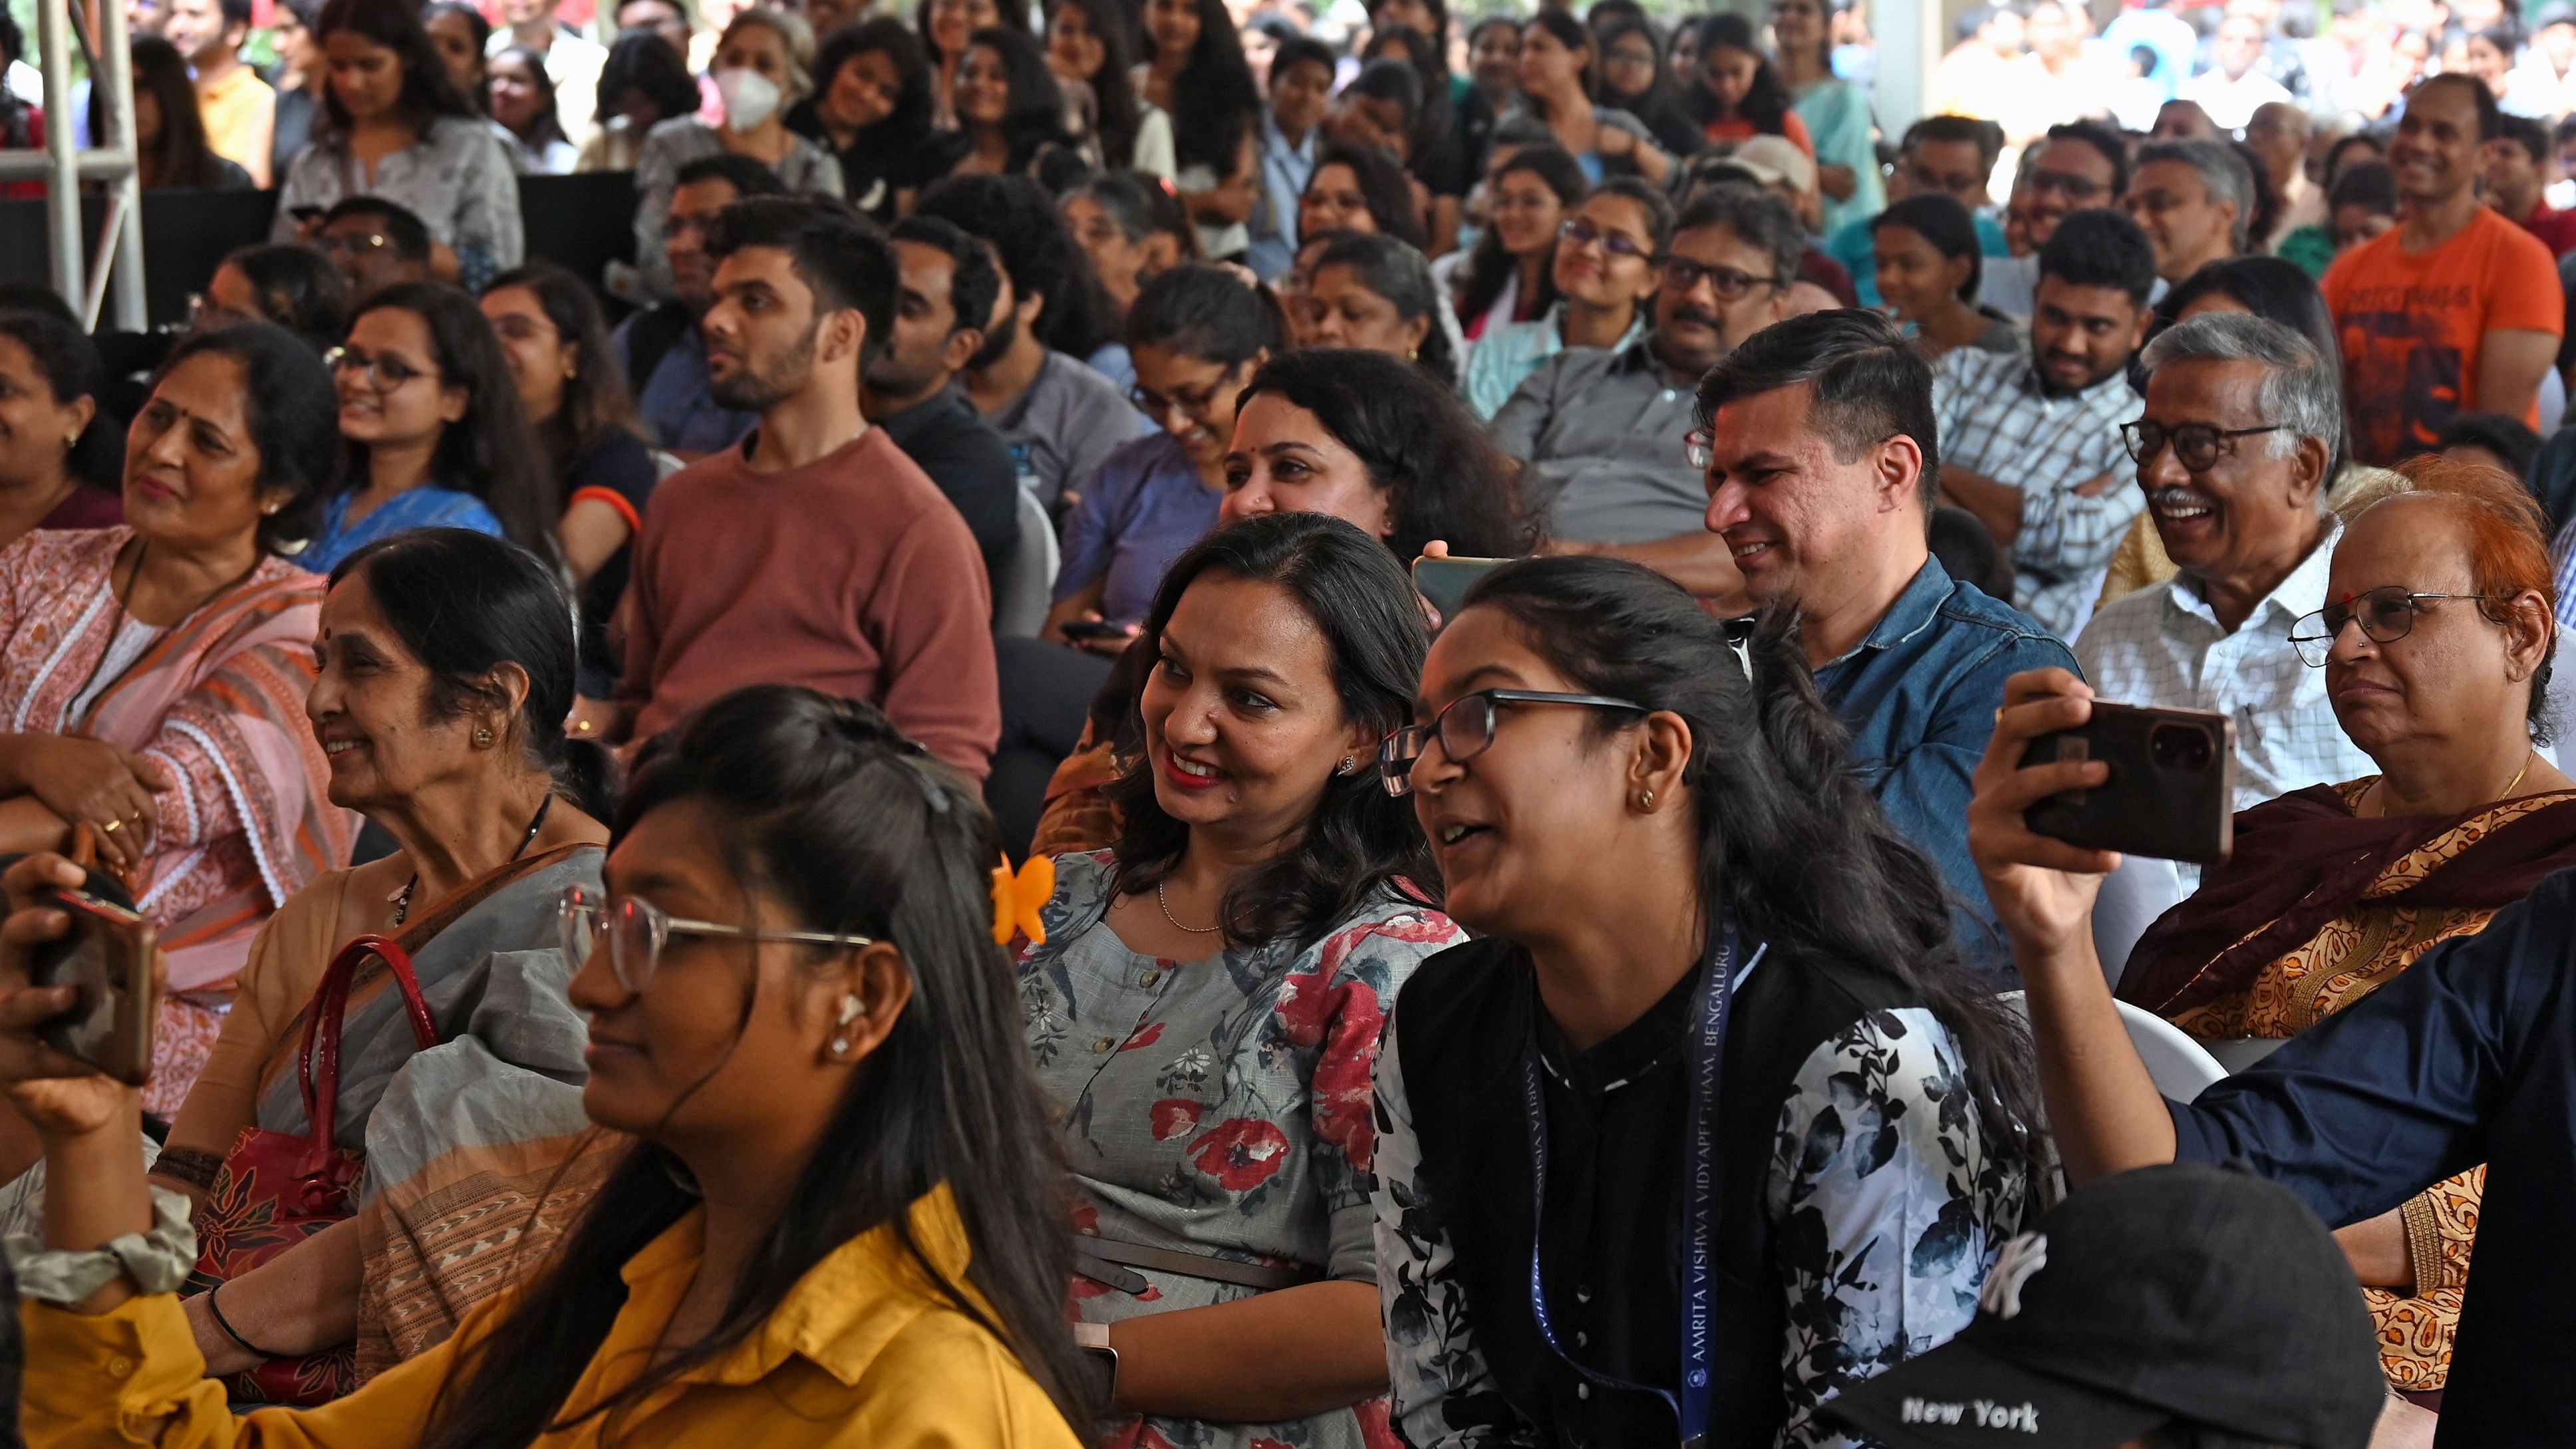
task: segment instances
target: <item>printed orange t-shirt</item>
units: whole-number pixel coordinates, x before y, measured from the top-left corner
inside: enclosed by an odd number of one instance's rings
[[[2410,254],[2400,248],[2401,228],[2393,228],[2334,261],[2321,286],[2336,322],[2357,457],[2363,462],[2383,465],[2434,447],[2440,429],[2459,413],[2479,411],[2476,389],[2483,336],[2494,330],[2529,330],[2564,335],[2564,298],[2555,260],[2538,238],[2491,210],[2482,207],[2460,233],[2431,250]],[[2537,427],[2536,405],[2523,421]]]

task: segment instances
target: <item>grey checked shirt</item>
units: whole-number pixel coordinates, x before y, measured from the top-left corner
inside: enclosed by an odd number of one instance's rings
[[[2118,429],[2142,414],[2143,401],[2120,373],[2076,394],[2052,397],[2044,391],[2028,350],[2006,355],[1958,347],[1934,364],[1934,401],[1941,461],[2022,491],[2020,531],[2012,546],[2016,606],[2061,638],[2073,638],[2109,560],[2146,502]],[[2078,487],[2106,475],[2115,481],[2097,497],[2079,493]]]
[[[1579,542],[1634,543],[1703,532],[1708,503],[1703,473],[1687,462],[1683,441],[1694,424],[1694,387],[1676,381],[1651,351],[1649,335],[1618,351],[1574,347],[1547,359],[1521,384],[1492,420],[1493,437],[1501,449],[1524,462],[1522,496],[1551,536]]]

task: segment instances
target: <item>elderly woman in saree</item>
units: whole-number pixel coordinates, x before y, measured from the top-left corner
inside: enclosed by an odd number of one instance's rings
[[[84,829],[155,928],[170,965],[144,1110],[166,1118],[179,1105],[216,1036],[226,1001],[263,920],[319,874],[348,860],[355,822],[324,797],[325,756],[302,718],[323,588],[281,553],[314,531],[337,451],[331,379],[306,346],[281,328],[255,323],[185,339],[169,355],[129,432],[123,472],[124,526],[27,533],[0,555],[0,851],[63,850]],[[0,1165],[12,1176],[33,1154]]]
[[[2302,620],[2291,636],[2308,663],[2322,668],[2341,730],[2380,767],[2379,775],[2296,791],[2238,814],[2233,857],[2138,941],[2119,991],[2229,1054],[2236,1039],[2288,1039],[2388,982],[2439,941],[2481,931],[2494,913],[2576,859],[2576,786],[2534,748],[2548,738],[2542,711],[2554,640],[2552,579],[2537,505],[2515,480],[2490,466],[2424,459],[2409,467],[2414,490],[2375,502],[2351,522],[2333,555],[2326,607]],[[2381,1331],[2383,1365],[2393,1388],[2431,1407],[2446,1382],[2486,1169],[2480,1166],[2341,1234]]]
[[[522,548],[466,529],[422,529],[366,546],[334,571],[321,612],[309,730],[329,759],[329,797],[383,827],[400,846],[391,856],[323,875],[284,904],[259,936],[217,1045],[153,1169],[157,1182],[192,1194],[215,1288],[186,1300],[187,1317],[212,1374],[241,1374],[267,1360],[357,1350],[357,1362],[318,1373],[340,1387],[442,1340],[468,1308],[513,1280],[498,1268],[510,1247],[477,1237],[486,1207],[526,1200],[565,1163],[582,1129],[583,1025],[565,995],[572,968],[559,946],[556,905],[565,886],[598,887],[606,838],[592,749],[576,758],[563,730],[576,685],[573,607],[553,569]],[[313,1130],[299,1083],[302,1034],[324,971],[348,941],[367,934],[393,938],[409,956],[439,1044],[423,1049],[388,970],[362,967],[347,995],[333,1124],[337,1143],[366,1146],[357,1213],[241,1272],[224,1255],[251,1245],[261,1226],[244,1218],[244,1129],[301,1135]]]

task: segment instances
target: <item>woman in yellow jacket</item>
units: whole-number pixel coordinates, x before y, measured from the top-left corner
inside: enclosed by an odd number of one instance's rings
[[[10,1245],[25,1293],[24,1429],[30,1445],[367,1446],[371,1449],[698,1445],[771,1449],[1078,1445],[1086,1377],[1060,1306],[1071,1263],[1054,1137],[1023,1060],[1013,979],[992,934],[992,829],[976,798],[866,706],[771,685],[730,694],[645,751],[615,836],[603,894],[565,891],[572,1001],[591,1015],[585,1109],[597,1127],[636,1138],[582,1216],[523,1287],[472,1312],[452,1339],[325,1408],[231,1415],[171,1292],[193,1251],[177,1196],[155,1200],[136,1152],[137,1094],[38,1044],[32,1026],[69,1007],[66,990],[26,987],[29,948],[67,925],[37,894],[82,878],[57,856],[30,857],[5,877],[13,913],[0,929],[0,1080],[44,1138],[50,1175],[44,1242]]]

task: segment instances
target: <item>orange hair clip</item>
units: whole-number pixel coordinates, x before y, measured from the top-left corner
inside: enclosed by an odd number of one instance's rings
[[[1016,934],[1024,934],[1031,944],[1042,944],[1046,938],[1041,916],[1042,907],[1051,899],[1055,885],[1055,871],[1051,857],[1031,856],[1014,875],[1006,859],[991,872],[994,938],[998,944],[1009,944]]]

